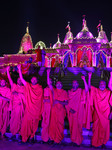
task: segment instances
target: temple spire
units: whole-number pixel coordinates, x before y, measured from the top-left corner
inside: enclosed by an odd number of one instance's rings
[[[57,34],[58,41],[56,42],[60,43],[60,41],[59,34]]]
[[[105,44],[108,43],[108,39],[104,30],[103,29],[103,25],[100,26],[100,32],[99,30],[98,36],[96,40],[97,40],[97,42]]]
[[[98,34],[100,29],[101,24],[101,20],[99,20],[99,23],[96,28],[98,29]]]
[[[57,34],[57,38],[58,38],[57,42],[53,45],[53,48],[60,48],[61,46],[60,37],[59,39],[59,34]]]
[[[87,23],[85,19],[85,15],[83,15],[83,19],[82,30],[87,30],[88,31]]]
[[[30,34],[29,33],[29,22],[27,22],[26,33]]]
[[[30,50],[33,49],[33,44],[32,39],[29,33],[29,22],[27,22],[26,32],[22,38],[19,50],[20,52],[21,50],[25,53],[26,53]]]
[[[84,28],[85,24],[86,19],[85,21],[85,15],[83,15],[83,21],[82,28]]]
[[[101,31],[103,31],[103,25],[101,25],[100,30]]]
[[[68,26],[67,24],[66,29],[68,29],[69,33],[71,31],[70,24],[70,22],[68,22]]]

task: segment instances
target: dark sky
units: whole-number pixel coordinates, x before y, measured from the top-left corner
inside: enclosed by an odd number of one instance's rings
[[[21,40],[26,31],[26,27],[28,20],[30,23],[30,34],[32,38],[34,46],[40,40],[44,42],[48,48],[51,42],[53,45],[57,40],[57,35],[59,32],[61,42],[63,42],[64,37],[67,31],[65,28],[67,25],[68,21],[70,21],[71,31],[73,32],[74,38],[81,29],[82,27],[82,15],[86,15],[87,25],[89,29],[93,34],[95,36],[97,36],[97,31],[96,27],[98,24],[100,19],[103,25],[104,30],[104,32],[105,30],[109,40],[110,40],[110,33],[112,30],[112,2],[108,0],[97,1],[87,0],[89,1],[83,0],[84,1],[77,0],[71,1],[73,0],[44,0],[46,1],[38,0],[10,0],[6,1],[4,0],[0,2],[0,55],[4,54],[17,53],[19,49]]]

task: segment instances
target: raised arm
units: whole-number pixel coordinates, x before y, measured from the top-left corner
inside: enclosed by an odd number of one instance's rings
[[[110,72],[110,77],[108,85],[109,89],[112,91],[112,72]]]
[[[47,83],[49,87],[51,90],[52,91],[53,91],[53,87],[50,81],[50,69],[47,69]]]
[[[13,80],[12,80],[9,70],[10,72],[10,66],[8,66],[7,69],[7,75],[9,82],[11,86],[12,89],[13,86]]]
[[[81,76],[82,79],[84,83],[86,93],[87,92],[88,92],[89,89],[88,88],[87,82],[86,81],[85,76]]]
[[[0,95],[0,98],[6,101],[10,101],[11,100],[7,98]]]
[[[21,69],[21,65],[20,64],[16,67],[18,67],[19,74],[21,81],[22,82],[24,86],[26,86],[26,82],[23,77]]]
[[[92,72],[89,72],[88,75],[88,88],[91,89],[91,80]]]

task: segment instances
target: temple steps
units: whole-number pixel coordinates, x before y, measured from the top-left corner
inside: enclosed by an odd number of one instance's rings
[[[72,88],[72,82],[73,80],[77,80],[79,84],[79,87],[84,88],[84,84],[82,78],[81,80],[82,73],[80,73],[76,75],[75,75],[71,72],[67,70],[66,71],[65,75],[66,76],[62,77],[63,88],[66,90],[68,90]],[[100,78],[101,77],[97,76],[94,72],[92,75],[92,81],[91,82],[93,86],[98,87]],[[86,75],[86,80],[88,83],[88,76],[86,72],[85,77]]]
[[[84,146],[86,146],[90,147],[91,145],[92,131],[90,130],[86,130],[88,129],[83,128],[83,133],[82,131],[83,139],[82,145]],[[68,129],[64,129],[64,138],[62,142],[68,144],[72,143],[71,142],[70,135],[70,133]],[[41,142],[42,141],[41,136],[41,128],[39,128],[36,133],[34,138],[36,142]],[[107,148],[112,148],[112,133],[110,133],[110,138],[106,145]],[[12,134],[13,133],[8,133],[7,131],[6,135],[9,139],[10,142]],[[18,134],[16,134],[16,140],[19,141],[19,139],[20,135]]]

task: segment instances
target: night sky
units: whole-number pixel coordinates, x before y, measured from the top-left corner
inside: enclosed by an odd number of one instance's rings
[[[106,33],[109,40],[110,40],[110,33],[112,30],[112,2],[108,0],[97,1],[93,1],[91,0],[87,1],[83,0],[84,1],[77,0],[71,1],[73,0],[44,0],[46,1],[38,0],[14,0],[16,1],[11,0],[5,1],[5,0],[0,2],[0,57],[4,54],[13,54],[18,52],[19,50],[21,40],[23,36],[26,32],[26,27],[28,20],[30,23],[30,34],[32,38],[34,47],[37,42],[41,40],[45,43],[48,48],[51,42],[53,46],[53,44],[57,42],[57,35],[59,32],[61,42],[63,42],[65,34],[66,34],[67,30],[65,28],[67,25],[69,20],[70,22],[71,30],[74,36],[75,37],[78,32],[82,29],[82,15],[86,15],[87,25],[89,29],[96,38],[97,34],[97,31],[96,26],[98,25],[99,21],[100,20],[101,20],[104,30]]]

